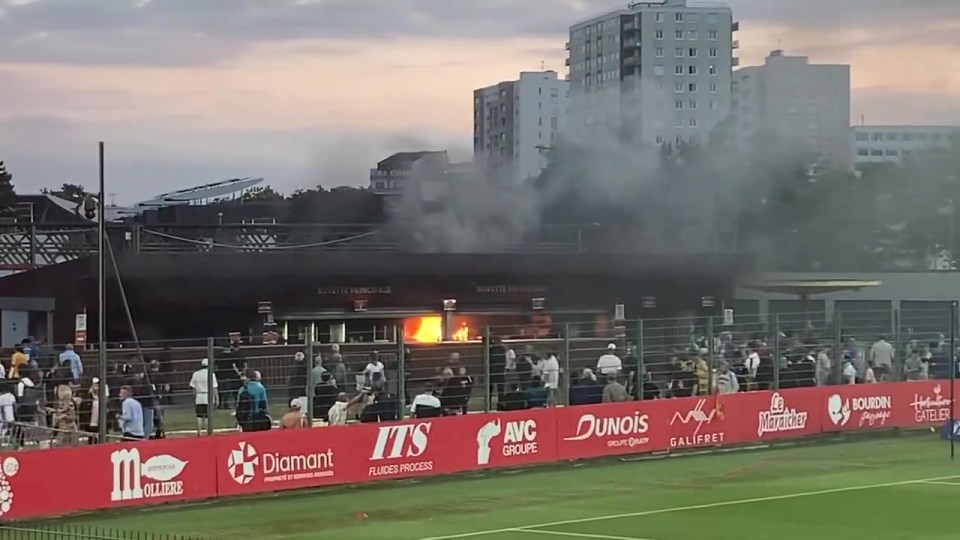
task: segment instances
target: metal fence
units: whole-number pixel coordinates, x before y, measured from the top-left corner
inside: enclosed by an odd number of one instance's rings
[[[301,399],[303,412],[315,422],[327,422],[335,401],[347,400],[346,417],[355,422],[365,410],[369,421],[404,415],[415,396],[431,386],[449,412],[487,411],[519,406],[583,404],[594,388],[607,382],[598,363],[607,352],[620,359],[619,380],[635,399],[657,399],[715,392],[716,375],[729,367],[737,376],[740,390],[788,388],[865,381],[871,379],[895,381],[948,377],[952,351],[956,351],[956,307],[950,303],[930,309],[792,313],[681,318],[598,323],[572,323],[538,327],[534,336],[529,326],[475,328],[456,333],[462,341],[429,342],[398,327],[350,334],[347,344],[318,343],[307,335],[291,335],[285,345],[249,346],[243,338],[232,345],[210,338],[206,347],[143,348],[142,355],[131,348],[109,351],[109,371],[98,375],[95,351],[79,351],[86,369],[73,388],[79,414],[76,429],[90,430],[84,404],[91,399],[91,376],[107,382],[112,397],[121,386],[156,389],[152,403],[157,431],[169,436],[206,434],[239,427],[233,410],[244,377],[258,378],[268,391],[270,415],[276,425],[288,413],[297,418],[290,401]],[[50,391],[46,425],[61,430],[53,418],[58,405]],[[46,369],[56,366],[56,347],[45,358]],[[197,394],[210,396],[210,407],[197,406]],[[108,406],[113,418],[120,403],[112,398]],[[888,363],[882,342],[882,337],[893,353]],[[555,378],[552,374],[549,357],[556,357]],[[70,379],[69,368],[53,378]],[[556,390],[545,388],[541,381],[555,382]],[[25,446],[40,448],[58,444],[52,436],[53,443]],[[87,438],[78,436],[74,444],[87,444]]]
[[[126,531],[88,526],[53,525],[49,526],[12,525],[8,526],[0,525],[0,538],[8,540],[45,540],[49,539],[76,540],[204,540],[199,537],[140,531]]]

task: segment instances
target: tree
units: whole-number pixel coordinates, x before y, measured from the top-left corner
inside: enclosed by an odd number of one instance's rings
[[[255,187],[248,190],[240,197],[240,202],[278,202],[284,200],[284,196],[275,190],[270,186],[264,186],[260,187]]]
[[[63,183],[59,189],[55,190],[43,189],[41,192],[47,195],[50,195],[76,203],[80,203],[82,201],[89,195],[83,186],[69,183]]]
[[[6,168],[4,161],[0,160],[0,213],[7,214],[11,213],[17,202],[17,197],[12,179],[12,175]]]

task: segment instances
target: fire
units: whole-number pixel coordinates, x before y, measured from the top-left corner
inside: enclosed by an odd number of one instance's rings
[[[420,343],[439,343],[443,341],[443,318],[440,316],[424,316],[412,319],[409,319],[404,322],[404,329],[405,339],[411,342]],[[467,322],[460,322],[458,326],[453,330],[451,336],[452,340],[464,342],[472,340],[471,331]]]

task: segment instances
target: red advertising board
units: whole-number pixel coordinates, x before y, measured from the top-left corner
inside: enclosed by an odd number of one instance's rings
[[[499,468],[557,461],[557,437],[554,411],[546,408],[526,411],[417,420],[385,424],[371,424],[217,437],[217,462],[223,473],[219,477],[219,494],[230,495],[451,473],[493,467]]]
[[[868,429],[903,428],[943,425],[949,418],[951,403],[949,396],[949,384],[937,381],[921,381],[923,382],[840,386],[823,388],[820,393],[823,404],[822,431],[829,432],[859,431]],[[960,407],[954,404],[959,414]]]
[[[927,382],[827,387],[692,398],[621,403],[425,419],[386,424],[368,424],[300,430],[277,430],[266,432],[0,454],[0,520],[46,517],[83,511],[353,483],[453,473],[488,468],[502,468],[566,460],[759,442],[784,438],[800,438],[820,433],[899,427],[925,427],[945,424],[950,415],[949,383]],[[63,484],[82,487],[82,495]],[[960,406],[953,404],[959,418]]]
[[[218,492],[214,474],[214,457],[208,445],[200,444],[194,439],[183,439],[10,453],[0,455],[0,519],[34,518],[90,510],[144,505],[154,503],[196,500],[216,497]]]

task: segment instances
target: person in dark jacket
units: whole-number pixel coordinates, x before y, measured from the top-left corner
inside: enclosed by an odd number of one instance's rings
[[[331,373],[328,371],[321,374],[320,379],[320,383],[316,385],[314,393],[313,407],[313,418],[329,422],[329,410],[337,400],[340,390],[335,384]]]
[[[604,386],[598,382],[596,377],[591,369],[584,369],[579,378],[569,389],[569,403],[571,406],[576,405],[584,405],[601,403]]]
[[[440,397],[443,409],[454,414],[466,414],[473,387],[473,379],[469,376],[465,367],[461,366],[457,368],[457,373],[449,376],[444,376],[445,382],[441,390]],[[450,368],[444,368],[445,375]]]
[[[506,349],[499,337],[494,337],[491,342],[489,354],[490,364],[490,377],[491,391],[496,393],[497,401],[501,400],[506,389],[505,386],[506,357]],[[490,401],[492,404],[492,395]]]
[[[527,408],[526,397],[524,393],[518,385],[513,385],[504,394],[503,399],[497,406],[499,411],[512,411],[523,410]]]
[[[359,418],[360,422],[364,423],[397,421],[401,418],[400,409],[400,402],[396,397],[386,391],[383,381],[379,380],[374,382],[369,395],[365,398],[369,401],[360,413]]]

